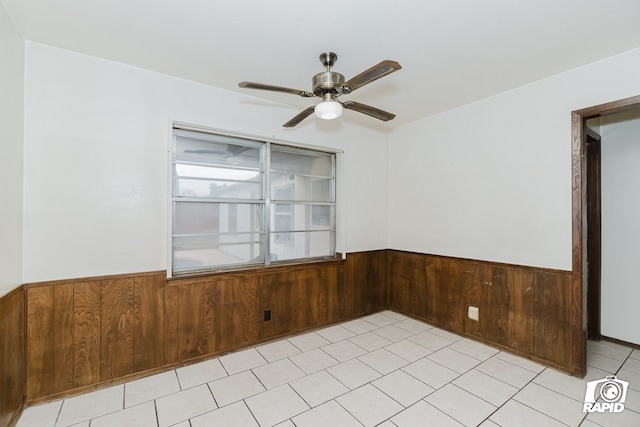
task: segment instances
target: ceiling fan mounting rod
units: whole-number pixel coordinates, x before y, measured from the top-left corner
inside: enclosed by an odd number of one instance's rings
[[[331,67],[334,65],[337,60],[337,54],[336,54],[332,52],[323,52],[319,57],[320,62],[327,68],[327,72],[329,72]]]

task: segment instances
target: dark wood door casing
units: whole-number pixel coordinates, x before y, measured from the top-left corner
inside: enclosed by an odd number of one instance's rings
[[[586,120],[590,119],[640,108],[640,95],[574,111],[571,114],[571,121],[572,131],[571,135],[572,187],[572,276],[571,287],[572,291],[570,324],[572,348],[571,353],[571,374],[582,377],[586,374],[586,357],[587,323],[584,314],[587,309],[587,303],[588,297],[584,299],[583,286],[587,286],[584,276],[586,256],[586,248],[582,246],[586,231],[583,219],[586,212],[586,175],[584,161],[586,138]]]

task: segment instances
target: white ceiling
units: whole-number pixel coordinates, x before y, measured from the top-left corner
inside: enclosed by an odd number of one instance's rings
[[[341,118],[381,129],[389,129],[431,115],[640,46],[640,0],[326,0],[320,1],[288,0],[0,0],[25,39],[116,61],[291,105],[291,112],[283,111],[282,124],[300,110],[318,101],[292,95],[240,89],[236,83],[245,80],[310,90],[312,76],[323,70],[317,56],[328,49],[339,54],[334,70],[349,78],[384,59],[397,60],[403,69],[341,98],[362,102],[397,114],[396,119],[386,123],[349,111]]]

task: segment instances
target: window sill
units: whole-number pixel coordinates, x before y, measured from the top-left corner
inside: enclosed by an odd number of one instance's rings
[[[340,265],[346,263],[346,258],[342,258],[342,254],[338,253],[335,257],[329,258],[316,259],[305,261],[298,260],[289,262],[283,261],[267,266],[260,266],[240,268],[211,270],[206,272],[188,273],[177,275],[167,279],[168,285],[173,286],[195,283],[201,283],[207,280],[223,280],[256,276],[266,274],[295,271],[301,269],[317,266],[324,266],[333,264]]]

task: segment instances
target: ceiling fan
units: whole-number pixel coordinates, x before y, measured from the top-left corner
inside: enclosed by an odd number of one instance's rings
[[[340,116],[344,108],[362,113],[383,121],[389,121],[396,115],[371,106],[353,101],[341,101],[337,98],[342,95],[348,94],[361,87],[402,68],[398,62],[389,60],[384,60],[347,81],[342,74],[330,70],[337,60],[337,55],[332,52],[326,52],[319,56],[320,62],[326,67],[326,71],[316,74],[312,79],[312,92],[308,91],[245,81],[239,83],[239,87],[243,88],[263,90],[293,94],[306,98],[317,97],[323,98],[321,103],[307,108],[283,125],[283,127],[294,127],[313,113],[321,119],[334,119]]]

